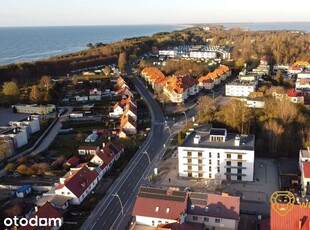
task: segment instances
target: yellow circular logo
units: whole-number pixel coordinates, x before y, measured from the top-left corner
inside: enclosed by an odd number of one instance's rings
[[[276,211],[279,215],[284,216],[292,210],[295,203],[295,198],[294,194],[288,191],[277,191],[272,194],[270,199],[271,205],[274,211]]]

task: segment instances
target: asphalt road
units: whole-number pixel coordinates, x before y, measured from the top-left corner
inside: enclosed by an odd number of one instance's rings
[[[100,201],[91,214],[81,227],[81,229],[89,230],[114,229],[123,229],[124,222],[128,222],[130,216],[128,215],[131,211],[132,206],[140,186],[144,180],[156,157],[161,151],[169,136],[169,132],[165,128],[164,117],[160,108],[153,98],[153,97],[135,76],[133,79],[136,87],[140,94],[148,104],[152,115],[152,124],[151,131],[144,143],[129,163],[129,164],[109,190],[105,197]]]

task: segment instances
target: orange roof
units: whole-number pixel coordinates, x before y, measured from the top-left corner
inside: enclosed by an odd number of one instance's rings
[[[201,83],[212,83],[213,81],[210,77],[206,76],[203,76],[199,78],[198,81],[199,83],[203,82]]]
[[[292,210],[291,210],[286,214],[284,216],[280,215],[271,206],[270,218],[271,216],[271,229],[274,230],[291,230],[298,229],[303,230],[310,229],[310,225],[309,221],[310,215],[310,208],[295,204],[295,205],[292,206]]]
[[[213,80],[219,77],[220,76],[216,74],[218,73],[212,72],[210,73],[208,73],[207,76],[208,77],[212,79]]]
[[[214,70],[214,74],[215,73],[218,75],[223,75],[225,73],[223,69],[219,68],[218,68]]]
[[[165,76],[161,71],[154,67],[147,67],[143,69],[142,74],[143,74],[150,78],[156,80],[154,79],[161,78],[165,78]]]
[[[166,80],[162,82],[162,85],[168,89],[168,91],[172,92],[173,91],[179,94],[184,92],[187,89],[197,84],[197,80],[189,76],[177,76],[173,75],[173,76],[166,78]]]

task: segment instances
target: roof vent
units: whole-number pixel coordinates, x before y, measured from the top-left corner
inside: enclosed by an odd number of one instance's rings
[[[195,206],[195,205],[192,204],[191,206],[191,210],[194,210]]]
[[[205,212],[208,212],[209,210],[208,206],[205,207]]]
[[[194,138],[194,144],[199,144],[201,139],[201,136],[197,134],[196,134]]]
[[[237,134],[235,137],[234,145],[236,146],[240,146],[240,136]]]

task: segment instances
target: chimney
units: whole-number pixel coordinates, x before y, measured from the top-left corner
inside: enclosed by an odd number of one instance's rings
[[[38,206],[36,205],[35,204],[34,209],[35,213],[38,212]]]
[[[194,144],[199,144],[200,142],[201,136],[197,134],[196,134],[194,138]]]
[[[30,115],[27,119],[29,122],[31,119]]]
[[[234,141],[234,145],[236,146],[240,146],[240,136],[237,134]]]
[[[299,219],[298,224],[298,229],[301,230],[302,228],[302,219]]]
[[[105,147],[105,143],[103,141],[102,145],[103,149]]]

